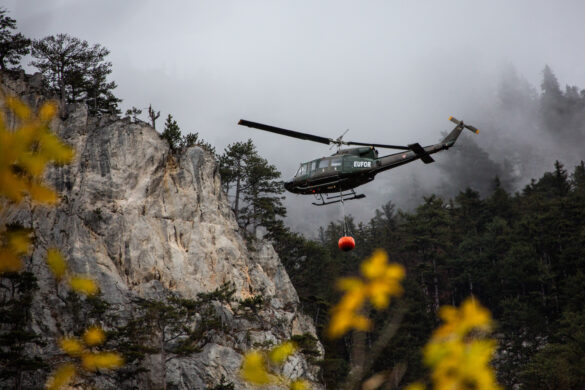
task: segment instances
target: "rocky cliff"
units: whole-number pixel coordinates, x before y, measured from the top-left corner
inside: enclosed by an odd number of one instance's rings
[[[67,166],[51,168],[46,178],[59,192],[61,200],[57,207],[24,206],[4,214],[2,218],[34,229],[35,241],[34,251],[26,266],[38,279],[39,289],[33,298],[31,328],[45,338],[46,344],[34,351],[46,361],[54,363],[67,359],[57,346],[58,337],[78,331],[79,315],[89,317],[90,310],[82,297],[76,310],[65,285],[57,282],[46,266],[45,259],[48,248],[55,247],[65,256],[72,270],[96,278],[100,286],[104,309],[96,321],[108,331],[132,318],[138,299],[161,299],[171,293],[179,297],[195,299],[202,293],[211,293],[226,285],[235,290],[232,302],[214,302],[215,315],[221,319],[221,329],[210,332],[205,343],[196,352],[170,357],[164,375],[160,372],[160,356],[153,352],[148,353],[141,366],[145,370],[125,379],[114,375],[89,375],[76,378],[76,388],[162,388],[164,379],[170,389],[204,389],[219,386],[222,377],[237,389],[250,388],[239,377],[238,372],[245,352],[258,345],[273,345],[297,335],[316,333],[312,321],[300,312],[298,296],[270,243],[259,242],[251,246],[242,239],[225,194],[221,191],[216,161],[210,154],[195,146],[174,156],[156,131],[146,123],[112,116],[90,117],[84,104],[69,106],[67,119],[54,119],[52,129],[77,151],[74,162]],[[314,388],[320,388],[317,368],[301,353],[296,353],[283,368],[283,373],[293,378],[302,377],[311,381]],[[10,79],[3,77],[4,88],[22,97],[30,104],[37,107],[46,98],[26,78]],[[237,301],[262,296],[258,311],[242,316]],[[32,388],[41,388],[49,370],[32,372],[25,383]],[[107,318],[117,318],[109,324]]]

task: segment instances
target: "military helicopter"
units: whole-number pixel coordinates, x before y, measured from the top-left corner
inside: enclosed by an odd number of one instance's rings
[[[356,199],[364,198],[365,194],[357,194],[354,189],[359,186],[372,181],[378,173],[406,164],[419,159],[426,164],[435,162],[430,155],[449,148],[453,146],[464,128],[478,134],[478,129],[451,116],[449,120],[457,125],[440,143],[423,147],[418,142],[406,146],[344,141],[343,137],[347,131],[335,139],[294,131],[241,119],[237,124],[278,134],[324,144],[337,146],[337,151],[330,156],[320,158],[300,164],[298,171],[292,179],[284,183],[285,189],[293,193],[314,195],[317,200],[314,205],[321,206]],[[402,150],[401,152],[379,157],[377,148]],[[360,147],[342,149],[342,145],[355,145]]]

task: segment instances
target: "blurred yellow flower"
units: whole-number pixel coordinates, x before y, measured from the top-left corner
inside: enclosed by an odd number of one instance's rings
[[[77,292],[82,293],[86,295],[95,295],[99,290],[98,284],[94,280],[87,278],[76,276],[70,277],[69,283],[70,287]]]
[[[94,346],[103,344],[106,338],[105,332],[99,327],[94,326],[89,328],[84,332],[83,339],[87,346]]]
[[[61,142],[58,137],[51,132],[47,123],[53,118],[56,112],[56,104],[52,102],[46,103],[39,109],[39,114],[35,115],[27,105],[16,97],[7,95],[0,89],[0,100],[4,108],[13,113],[17,120],[15,129],[11,129],[6,123],[4,112],[0,112],[0,198],[7,200],[8,208],[13,203],[20,203],[26,195],[31,201],[41,203],[55,203],[58,195],[51,189],[42,184],[42,177],[47,164],[53,162],[62,164],[70,162],[73,157],[73,150]],[[6,272],[18,272],[24,267],[20,257],[28,252],[29,239],[23,235],[14,237],[14,242],[4,237],[5,231],[4,226],[0,226],[0,274]]]
[[[81,359],[83,368],[89,371],[95,371],[98,369],[115,369],[121,367],[124,363],[123,359],[120,354],[113,352],[100,352],[96,353],[87,353],[82,355]]]
[[[258,351],[252,351],[245,354],[241,370],[241,374],[244,380],[250,383],[260,385],[272,383],[277,379],[267,371],[264,357],[262,353]]]
[[[26,120],[30,118],[31,114],[31,110],[29,108],[26,104],[16,97],[12,96],[5,96],[5,103],[6,107],[10,109],[18,118],[22,120]]]
[[[59,367],[49,378],[46,384],[46,390],[58,390],[63,388],[68,385],[75,375],[76,371],[75,366],[71,364],[66,364]]]
[[[0,250],[0,273],[11,272],[17,272],[22,269],[23,263],[21,259],[11,251],[9,248],[3,247]]]
[[[53,162],[64,165],[72,160],[74,153],[72,149],[61,142],[59,138],[49,130],[48,123],[54,116],[56,112],[56,107],[54,102],[45,103],[39,110],[39,115],[34,115],[25,103],[12,96],[3,96],[4,104],[19,120],[17,129],[12,130],[7,127],[3,116],[0,116],[0,196],[4,197],[13,202],[20,202],[27,193],[33,201],[43,203],[54,203],[57,199],[56,193],[41,183],[42,176],[47,164]]]
[[[30,231],[27,229],[19,229],[10,231],[4,233],[5,237],[0,248],[0,273],[7,272],[18,272],[22,267],[22,261],[20,257],[21,256],[29,253],[30,243]]]
[[[294,342],[287,341],[273,348],[269,353],[269,357],[270,361],[274,363],[279,365],[283,363],[288,357],[296,351],[296,346]]]
[[[431,376],[435,389],[464,389],[471,388],[479,390],[497,390],[501,389],[496,380],[495,375],[490,363],[497,346],[494,340],[482,338],[482,333],[489,331],[492,327],[491,313],[473,299],[466,299],[459,308],[447,306],[441,308],[439,314],[445,323],[434,332],[431,339],[424,349],[424,362],[433,369]]]
[[[361,313],[367,300],[377,309],[384,309],[390,304],[390,297],[402,295],[403,290],[400,283],[405,275],[404,268],[398,264],[389,264],[387,254],[381,250],[376,250],[371,257],[363,262],[360,267],[362,278],[342,278],[337,283],[337,288],[345,292],[337,305],[332,309],[328,332],[329,337],[336,338],[340,337],[351,329],[366,331],[370,330],[372,325],[371,321]]]
[[[79,340],[75,338],[66,337],[60,339],[59,344],[61,349],[68,354],[75,357],[81,355],[84,350],[84,346]]]
[[[58,109],[57,103],[53,101],[49,101],[42,106],[39,111],[39,119],[43,122],[48,122],[54,118],[57,113]]]
[[[454,334],[461,335],[465,335],[473,329],[485,331],[490,331],[492,325],[490,312],[475,302],[475,300],[469,298],[462,303],[460,310],[450,306],[441,307],[439,311],[439,317],[446,323],[435,331],[435,337],[442,337]]]
[[[369,331],[373,327],[370,319],[353,311],[347,310],[342,310],[336,311],[335,307],[331,314],[331,318],[328,329],[328,336],[331,338],[339,338],[352,329],[363,331]]]
[[[303,380],[296,380],[292,382],[291,381],[289,388],[291,390],[308,390],[310,387],[309,383],[307,381]]]
[[[46,261],[49,268],[53,274],[58,280],[62,279],[66,272],[68,267],[66,262],[58,250],[52,248],[47,251],[47,259]]]
[[[425,386],[421,383],[417,382],[410,384],[404,389],[407,390],[425,390]]]

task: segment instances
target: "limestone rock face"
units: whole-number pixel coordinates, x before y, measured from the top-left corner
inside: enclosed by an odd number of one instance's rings
[[[48,359],[58,359],[59,353],[56,340],[70,329],[71,316],[61,314],[66,308],[64,285],[56,282],[45,263],[46,249],[54,247],[60,250],[75,273],[92,275],[99,282],[102,298],[120,318],[131,318],[135,298],[155,299],[170,290],[181,297],[195,299],[198,293],[209,293],[229,282],[235,289],[234,298],[241,300],[259,295],[264,296],[264,305],[253,319],[234,316],[234,307],[228,303],[217,303],[217,309],[231,331],[227,334],[218,334],[198,352],[169,360],[165,375],[168,389],[203,389],[217,387],[222,376],[237,389],[250,388],[238,376],[243,354],[257,343],[267,345],[287,340],[295,334],[316,334],[312,321],[298,311],[299,298],[271,244],[260,241],[251,250],[242,238],[226,197],[221,189],[217,163],[212,155],[197,147],[192,147],[177,155],[172,155],[165,140],[148,124],[110,116],[90,117],[84,105],[68,106],[68,118],[53,120],[52,129],[76,150],[75,160],[70,165],[50,168],[46,178],[59,192],[61,199],[57,207],[25,206],[3,213],[2,218],[34,229],[35,248],[26,268],[37,276],[39,287],[33,306],[33,327],[45,336],[48,342],[41,354]],[[314,388],[320,388],[317,368],[301,354],[296,354],[284,371],[311,381]],[[23,79],[3,81],[4,87],[36,106],[44,99]],[[141,388],[157,388],[163,385],[157,381],[160,356],[152,355],[145,362],[146,373],[133,385]],[[124,388],[127,384],[112,376],[92,383],[100,388]],[[41,387],[46,374],[31,375],[34,386]],[[84,381],[80,379],[79,388],[84,388]]]

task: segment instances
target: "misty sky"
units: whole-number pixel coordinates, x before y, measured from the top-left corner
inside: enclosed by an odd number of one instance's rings
[[[537,89],[546,63],[554,70],[562,87],[567,84],[585,87],[585,51],[583,47],[585,2],[581,1],[435,1],[259,1],[43,0],[1,0],[1,4],[17,22],[18,29],[32,39],[63,32],[109,48],[113,70],[111,78],[119,84],[114,94],[123,100],[122,110],[134,106],[145,109],[150,104],[162,113],[156,126],[161,130],[167,113],[173,115],[184,132],[197,132],[220,151],[230,142],[252,138],[261,154],[278,167],[285,179],[295,173],[298,163],[331,153],[326,146],[274,135],[235,125],[240,118],[334,138],[349,128],[347,140],[399,144],[413,143],[432,144],[441,138],[441,132],[452,128],[447,120],[450,114],[482,128],[485,107],[492,105],[503,68],[512,66]],[[432,181],[439,170],[417,163],[381,174],[376,181],[360,188],[367,198],[345,204],[348,212],[368,220],[382,203],[394,198],[415,197],[420,181]],[[287,199],[289,222],[299,229],[308,229],[341,216],[339,206],[313,208],[310,197],[291,196]],[[482,132],[474,140],[481,145]],[[439,165],[442,157],[439,153],[436,158]]]

